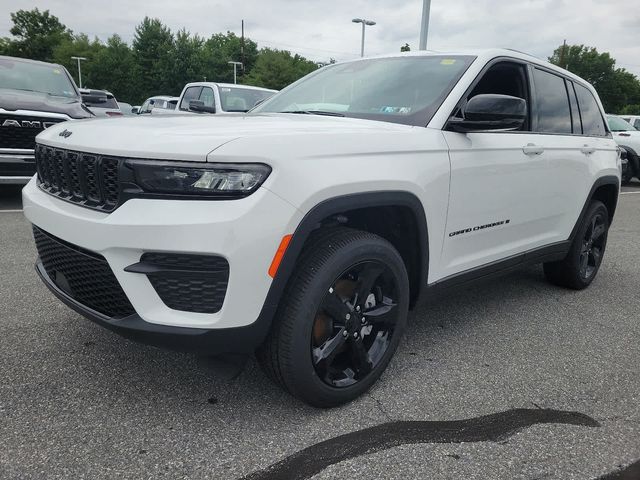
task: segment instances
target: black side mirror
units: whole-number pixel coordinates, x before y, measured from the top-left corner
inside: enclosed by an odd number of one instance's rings
[[[206,106],[204,102],[205,101],[197,100],[191,100],[189,103],[189,110],[194,112],[211,113],[215,113],[216,111],[215,107],[213,106]]]
[[[448,129],[462,133],[477,131],[495,131],[499,130],[506,131],[519,129],[524,125],[527,115],[527,104],[524,99],[512,96],[493,94],[481,94],[470,99],[462,109],[462,118],[452,117],[448,123]]]
[[[132,107],[131,109],[131,113],[134,114],[139,114],[139,107]]]

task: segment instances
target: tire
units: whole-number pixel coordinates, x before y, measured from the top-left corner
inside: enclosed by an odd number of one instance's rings
[[[590,205],[567,254],[566,258],[561,261],[544,263],[544,272],[547,280],[556,285],[573,289],[580,290],[589,286],[596,276],[602,262],[606,247],[609,225],[609,215],[606,207],[601,201],[593,201]]]
[[[621,183],[624,185],[628,185],[632,180],[634,176],[634,173],[632,163],[629,161],[627,168],[624,175],[622,176]]]
[[[368,390],[384,371],[397,347],[406,324],[409,301],[409,286],[408,275],[402,258],[393,245],[379,236],[366,232],[339,227],[319,230],[309,240],[288,283],[268,337],[256,353],[258,360],[268,375],[292,395],[312,406],[324,408],[339,406],[356,398]]]

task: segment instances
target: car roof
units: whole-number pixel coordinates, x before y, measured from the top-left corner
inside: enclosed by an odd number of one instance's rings
[[[158,96],[153,96],[148,98],[147,100],[165,100],[169,101],[174,100],[179,100],[179,97],[170,96],[164,95],[156,95]]]
[[[115,97],[114,96],[111,92],[105,90],[93,89],[82,88],[80,89],[79,89],[81,94],[93,94],[91,95],[100,94],[104,94],[107,96]]]
[[[234,88],[251,90],[271,92],[275,93],[279,90],[275,90],[266,88],[247,85],[237,84],[224,83],[214,82],[192,82],[185,85],[185,88],[195,86],[208,86],[212,87],[215,86],[227,88]]]
[[[55,63],[46,62],[19,57],[0,55],[0,59],[5,59],[19,62],[23,63],[38,64],[44,66],[52,66],[59,67],[63,68],[62,65]]]

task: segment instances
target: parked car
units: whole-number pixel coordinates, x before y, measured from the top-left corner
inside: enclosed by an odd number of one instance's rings
[[[36,172],[34,153],[36,135],[52,125],[74,119],[88,118],[93,114],[83,107],[80,94],[72,78],[64,67],[60,65],[0,55],[0,184],[25,184]]]
[[[166,96],[155,96],[147,99],[138,110],[137,114],[160,114],[175,113],[176,106],[178,102],[178,97]]]
[[[117,101],[113,94],[107,91],[91,89],[79,89],[82,95],[83,103],[97,116],[107,116],[109,117],[122,116],[123,114]]]
[[[618,145],[624,148],[626,155],[622,176],[622,182],[626,184],[630,182],[635,177],[640,178],[640,131],[618,116],[612,115],[607,115],[606,117],[610,128],[613,133],[613,137]]]
[[[178,104],[178,112],[189,113],[242,113],[248,111],[277,92],[276,90],[241,85],[209,82],[194,82],[186,85],[181,94]]]
[[[319,69],[243,115],[167,116],[151,122],[135,117],[116,122],[102,120],[52,127],[38,137],[37,160],[40,174],[23,189],[24,212],[33,225],[38,254],[37,271],[54,295],[81,314],[118,333],[154,345],[232,358],[254,352],[269,375],[291,394],[314,406],[329,407],[350,401],[369,389],[386,368],[406,327],[408,312],[425,293],[430,295],[527,264],[542,263],[547,280],[564,288],[585,289],[595,279],[605,252],[608,228],[615,215],[620,181],[620,152],[607,126],[597,92],[583,79],[535,57],[503,49],[451,54],[425,52],[360,59]],[[77,185],[68,172],[85,170],[86,185]],[[188,89],[182,100],[200,98],[203,85],[195,96]]]
[[[134,107],[131,104],[123,102],[117,101],[118,105],[123,115],[135,115],[134,110],[133,112]]]
[[[618,117],[622,118],[625,121],[631,124],[636,129],[640,128],[640,116],[630,115],[623,115]]]

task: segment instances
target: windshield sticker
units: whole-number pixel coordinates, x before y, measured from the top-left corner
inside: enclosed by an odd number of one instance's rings
[[[53,73],[56,74],[61,74],[61,71],[58,69],[53,69]]]
[[[412,107],[398,107],[388,106],[384,106],[380,108],[380,113],[389,114],[399,114],[406,115],[410,113],[412,109]]]
[[[454,65],[456,62],[456,60],[454,59],[444,59],[439,63],[442,65]]]
[[[229,88],[221,88],[221,91],[227,93],[227,92],[231,92],[231,89]]]

